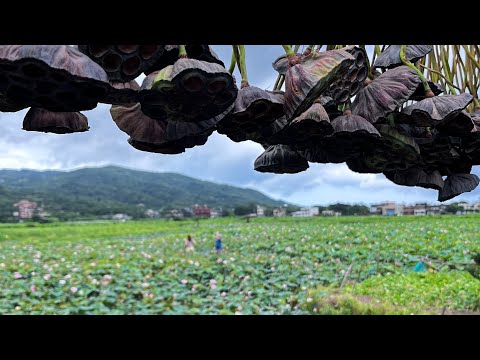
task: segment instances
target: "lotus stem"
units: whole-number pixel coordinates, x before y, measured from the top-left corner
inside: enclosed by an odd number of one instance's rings
[[[178,45],[179,49],[179,52],[178,57],[181,58],[187,58],[187,54],[185,45]]]
[[[282,45],[282,47],[283,47],[285,51],[287,56],[289,57],[295,55],[295,54],[292,49],[290,45]]]
[[[412,63],[408,60],[406,58],[405,54],[405,50],[407,45],[402,45],[400,52],[400,57],[404,65],[405,65],[416,71],[422,82],[424,87],[425,95],[427,97],[433,97],[435,96],[431,89],[430,88],[428,82],[421,71]]]
[[[292,50],[292,47],[289,45],[282,45],[285,51],[288,58],[289,64],[291,66],[293,66],[299,63],[300,61],[297,55],[296,54],[297,48],[296,46],[296,51]],[[298,45],[297,45],[298,47],[300,46]]]
[[[471,52],[466,45],[462,45],[466,54],[478,70],[479,68],[480,70],[480,63],[476,61],[475,57],[474,56]]]
[[[230,66],[228,70],[229,73],[232,74],[233,74],[235,67],[236,63],[236,59],[235,54],[232,48],[232,53]]]
[[[460,91],[462,91],[459,87],[455,85],[446,78],[442,73],[435,70],[424,65],[420,64],[421,67],[433,73],[438,75],[446,81],[446,83],[455,88],[459,90]]]
[[[245,46],[243,45],[238,45],[238,46],[240,53],[240,59],[239,68],[243,69],[242,70],[241,73],[242,77],[241,86],[242,88],[245,87],[249,86],[247,73],[246,62],[246,55]]]

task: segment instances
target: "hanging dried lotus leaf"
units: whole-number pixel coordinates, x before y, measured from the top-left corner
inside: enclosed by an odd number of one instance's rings
[[[403,104],[414,92],[421,80],[415,71],[406,66],[401,66],[394,69],[387,71],[362,88],[356,95],[355,99],[352,104],[352,113],[363,117],[372,123],[376,123],[379,119],[384,118]]]
[[[402,45],[391,45],[378,55],[374,64],[374,67],[383,68],[392,68],[403,64],[403,63],[400,57],[400,52]],[[433,46],[429,45],[407,45],[405,51],[405,58],[411,62],[415,62],[419,60],[433,50]]]
[[[439,190],[443,188],[444,184],[443,178],[438,171],[436,171],[429,173],[420,168],[413,167],[403,171],[397,171],[385,174],[387,178],[396,184],[406,186],[417,186],[425,188]]]
[[[451,135],[466,136],[474,130],[475,125],[469,113],[463,110],[454,117],[450,116],[445,119],[435,126],[435,127],[439,132]]]
[[[136,81],[132,79],[132,81],[124,83],[120,82],[110,82],[111,87],[106,97],[101,102],[114,105],[131,104],[138,103],[137,94],[140,89],[140,87]]]
[[[353,157],[346,161],[346,163],[349,169],[354,172],[367,174],[370,173],[381,173],[382,171],[375,167],[372,167],[368,166],[364,158],[364,154],[357,154],[357,156]],[[370,155],[367,156],[371,156],[371,153]]]
[[[450,95],[436,96],[419,101],[403,109],[401,113],[409,119],[403,119],[402,122],[407,122],[413,125],[422,126],[431,126],[448,119],[456,116],[473,101],[473,96],[467,93],[465,93],[458,95]]]
[[[164,45],[78,45],[79,50],[101,66],[106,72],[110,81],[125,83],[133,80],[157,61],[163,55],[164,49]]]
[[[128,141],[129,144],[136,149],[141,151],[148,152],[166,154],[179,154],[185,152],[185,148],[181,146],[174,143],[170,143],[154,144],[140,141],[129,138]]]
[[[301,62],[288,68],[285,77],[285,112],[287,119],[292,119],[297,117],[308,109],[317,98],[334,82],[343,74],[354,61],[354,57],[344,50],[340,49],[317,53],[312,51],[310,55],[301,57]]]
[[[23,125],[23,130],[50,133],[62,134],[82,132],[88,131],[89,127],[87,117],[79,112],[52,112],[44,109],[31,107],[24,118]]]
[[[25,106],[24,106],[16,104],[10,100],[4,95],[0,92],[0,111],[3,112],[16,112],[25,108],[27,107]]]
[[[25,107],[37,107],[56,112],[73,112],[93,109],[105,96],[109,88],[106,73],[101,67],[79,51],[70,46],[60,45],[0,45],[0,92],[12,103]]]
[[[447,177],[445,181],[444,186],[439,192],[438,201],[442,202],[453,198],[463,193],[473,191],[478,185],[480,181],[477,175],[471,174],[454,174]]]
[[[254,169],[259,172],[265,172],[281,174],[286,173],[296,173],[304,171],[309,167],[307,160],[287,145],[271,145],[255,160]]]

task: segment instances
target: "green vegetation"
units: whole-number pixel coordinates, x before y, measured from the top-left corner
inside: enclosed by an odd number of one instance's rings
[[[283,205],[284,202],[274,200],[254,190],[202,181],[178,174],[170,173],[153,173],[127,169],[113,166],[100,168],[87,168],[70,172],[19,170],[0,170],[0,221],[12,221],[13,204],[24,198],[36,202],[54,217],[62,220],[91,219],[118,213],[125,213],[135,218],[142,218],[146,209],[164,210],[187,207],[196,204],[205,204],[211,207],[221,207],[229,211],[235,207],[247,205],[251,203],[273,207]]]
[[[406,314],[441,313],[444,306],[450,311],[479,311],[480,282],[466,271],[473,265],[472,257],[480,252],[478,229],[479,215],[460,216],[383,218],[379,217],[301,218],[252,219],[248,222],[231,218],[177,221],[133,221],[121,223],[0,224],[0,314],[331,314]],[[419,257],[426,257],[426,263],[430,270],[429,261],[439,272],[411,273]],[[197,240],[194,254],[184,252],[183,241],[188,233]],[[214,233],[222,231],[225,251],[220,254],[214,252]],[[352,264],[352,270],[347,280],[345,275]]]

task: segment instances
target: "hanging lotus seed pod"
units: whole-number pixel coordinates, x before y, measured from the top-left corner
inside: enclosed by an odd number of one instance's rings
[[[277,119],[283,116],[283,107],[284,97],[283,92],[278,92],[266,91],[254,86],[249,85],[240,89],[236,98],[232,112],[223,118],[217,125],[219,134],[227,134],[241,132],[247,134],[258,132],[262,128],[272,123]]]
[[[44,109],[31,107],[24,118],[23,125],[23,130],[49,133],[64,134],[88,131],[89,127],[87,117],[79,112],[52,112]]]
[[[381,136],[377,129],[365,119],[356,115],[352,115],[350,111],[346,111],[344,115],[338,117],[331,122],[334,132],[330,135],[320,140],[317,145],[312,146],[303,153],[307,160],[312,162],[329,163],[327,162],[338,163],[345,162],[352,158],[356,157],[363,152],[376,148],[379,145]]]
[[[315,142],[319,138],[332,134],[334,130],[330,122],[328,115],[323,106],[317,101],[298,117],[294,119],[268,139],[269,144],[282,144],[291,145],[298,149],[304,148],[310,146],[311,142]]]
[[[238,90],[235,85],[233,78],[221,65],[187,58],[180,58],[174,64],[167,67],[158,72],[150,74],[144,81],[138,96],[142,106],[142,111],[147,115],[155,119],[166,119],[173,121],[196,122],[212,118],[224,111],[235,101]]]
[[[224,63],[221,61],[217,55],[209,45],[185,45],[186,51],[189,58],[203,61],[207,62],[216,63],[224,67]],[[165,45],[164,51],[161,57],[157,59],[155,63],[148,67],[144,72],[147,75],[155,71],[157,71],[175,63],[179,57],[179,50],[178,45]]]
[[[302,56],[299,63],[289,67],[285,75],[285,112],[287,119],[292,119],[297,117],[307,110],[318,97],[334,82],[345,72],[355,59],[353,56],[344,50],[340,49],[318,53],[312,52],[306,56]]]
[[[442,202],[453,198],[463,193],[472,191],[479,185],[480,179],[476,175],[472,174],[454,174],[447,177],[445,181],[444,187],[439,191],[438,201]]]
[[[120,82],[110,82],[111,87],[107,95],[101,102],[114,105],[133,104],[138,103],[137,94],[140,89],[140,87],[136,81],[132,80],[132,81],[124,83]]]
[[[421,82],[421,80],[415,71],[406,66],[401,66],[387,71],[363,87],[357,94],[355,99],[352,104],[352,113],[363,117],[372,123],[375,123],[394,111],[406,101],[414,92]]]
[[[0,91],[12,103],[25,107],[39,107],[50,111],[65,112],[73,112],[93,109],[105,96],[109,88],[106,73],[101,67],[79,51],[70,46],[62,45],[0,45]]]
[[[304,171],[309,167],[307,160],[298,153],[286,145],[271,145],[255,160],[254,167],[255,170],[261,172],[265,172],[281,174],[286,173],[296,173]]]
[[[403,63],[400,57],[400,52],[402,45],[391,45],[381,52],[374,63],[374,67],[383,68],[392,68],[403,64]],[[405,51],[405,55],[406,59],[414,63],[432,51],[433,46],[429,45],[407,45]]]
[[[106,72],[110,81],[120,82],[125,83],[135,79],[144,71],[154,64],[162,55],[164,51],[164,45],[78,45],[79,50],[101,66]]]
[[[418,126],[429,126],[436,125],[440,122],[456,116],[473,101],[473,96],[467,93],[464,93],[459,95],[446,95],[427,98],[405,108],[401,112],[402,116],[399,120],[402,122],[406,122]]]

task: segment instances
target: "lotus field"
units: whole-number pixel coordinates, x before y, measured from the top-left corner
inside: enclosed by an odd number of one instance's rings
[[[377,314],[475,313],[480,311],[480,280],[475,276],[473,256],[480,253],[479,215],[462,216],[418,217],[262,218],[243,220],[230,218],[195,221],[133,221],[121,223],[72,223],[0,225],[0,314]],[[196,240],[194,252],[184,252],[184,240],[189,233]],[[215,253],[215,234],[218,230],[222,234],[224,251]],[[422,262],[423,272],[413,271]]]

